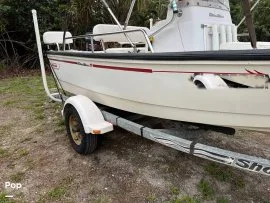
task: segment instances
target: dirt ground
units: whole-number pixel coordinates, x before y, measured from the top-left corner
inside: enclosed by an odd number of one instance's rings
[[[222,203],[233,202],[270,203],[270,180],[269,176],[252,173],[217,164],[179,152],[175,150],[147,140],[118,128],[103,137],[101,147],[94,153],[87,156],[79,155],[72,149],[66,136],[66,132],[61,114],[61,106],[49,101],[44,94],[40,78],[36,76],[20,77],[0,80],[0,202],[91,202],[96,203],[119,202],[156,202],[193,203],[197,202]],[[262,155],[269,159],[270,133],[238,130],[235,135],[222,139],[214,132],[204,132],[216,139],[211,139],[211,143],[215,142],[219,145],[255,155]],[[5,189],[5,182],[22,183],[22,188],[16,189]],[[8,199],[4,195],[14,195],[14,198]]]

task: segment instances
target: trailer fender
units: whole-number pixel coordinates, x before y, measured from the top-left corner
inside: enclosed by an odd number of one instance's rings
[[[205,88],[208,89],[222,89],[229,88],[227,84],[225,82],[220,76],[212,74],[205,74],[201,75],[196,75],[193,80],[193,83],[197,85],[199,81],[201,83],[202,83]]]
[[[76,95],[78,96],[73,96],[67,99],[64,105],[64,107],[62,113],[64,117],[65,115],[65,109],[70,105],[72,105],[77,111],[79,115],[83,125],[85,133],[90,134],[88,133],[95,134],[103,134],[109,132],[113,130],[113,125],[110,123],[104,120],[104,118],[99,108],[90,99],[86,97],[81,95]]]

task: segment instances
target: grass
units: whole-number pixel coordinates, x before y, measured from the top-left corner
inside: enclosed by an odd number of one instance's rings
[[[35,119],[42,120],[45,118],[44,109],[44,107],[42,106],[38,107],[35,107],[33,111],[34,111]]]
[[[233,177],[234,175],[231,169],[223,166],[218,165],[220,164],[213,163],[211,163],[205,166],[205,171],[207,171],[209,175],[210,175],[216,178],[217,180],[225,182],[229,182]]]
[[[3,72],[6,68],[4,64],[0,63],[0,73]]]
[[[37,76],[35,77],[20,77],[8,79],[1,80],[0,83],[1,86],[0,91],[1,94],[12,94],[17,96],[22,95],[23,95],[28,98],[32,95],[37,96],[41,96],[41,93],[38,91],[36,90],[42,90],[42,82],[41,77]]]
[[[13,174],[10,176],[10,180],[16,183],[18,183],[22,182],[23,179],[25,175],[25,173],[21,172],[17,172],[19,173]]]
[[[49,191],[46,195],[42,197],[37,201],[38,203],[53,202],[57,201],[62,200],[62,198],[66,195],[67,191],[67,187],[65,186],[60,186],[62,185],[58,186],[57,186]]]
[[[63,200],[65,196],[68,192],[69,187],[73,180],[73,178],[71,177],[67,177],[60,181],[59,185],[58,185],[50,190],[43,196],[36,202],[42,203],[45,202],[54,202],[58,201]],[[62,201],[65,202],[67,201]]]
[[[12,162],[13,163],[9,163],[7,166],[8,169],[14,169],[16,165],[16,164]]]
[[[200,192],[204,200],[212,200],[215,195],[215,192],[213,188],[207,180],[202,179],[199,183],[197,187],[199,192]]]
[[[47,193],[49,194],[47,194],[49,199],[52,200],[59,200],[66,194],[67,190],[68,189],[64,186],[58,186],[54,188]]]
[[[28,138],[24,138],[21,142],[22,143],[28,142],[32,140],[34,138],[30,137],[26,137]]]
[[[65,132],[65,128],[57,128],[53,131],[56,133],[61,133]]]
[[[33,160],[28,158],[26,161],[27,162],[24,162],[26,167],[27,167],[28,170],[30,170],[34,168],[34,164]]]
[[[155,194],[153,194],[155,193],[151,194],[146,198],[147,202],[156,202],[157,200],[157,198]]]
[[[58,127],[64,127],[65,126],[65,122],[63,118],[62,120],[59,120],[57,124]]]
[[[171,189],[171,193],[174,195],[179,195],[180,193],[180,192],[179,188],[175,187],[172,187]]]
[[[0,192],[0,203],[12,203],[16,202],[12,200],[5,197],[7,194],[3,193]]]
[[[0,95],[7,97],[4,101],[0,101],[0,105],[11,107],[15,107],[20,109],[27,110],[31,111],[34,115],[34,119],[41,120],[45,119],[44,110],[44,102],[47,98],[42,85],[42,80],[40,76],[33,76],[29,77],[20,77],[8,79],[0,80]],[[48,77],[48,83],[50,87],[54,86],[52,77]]]
[[[18,151],[18,155],[17,158],[19,159],[28,155],[29,153],[29,151],[25,149],[21,149]]]
[[[11,132],[13,125],[14,124],[7,124],[5,125],[1,125],[0,128],[0,137],[9,135]]]
[[[109,200],[109,198],[105,196],[102,196],[93,201],[93,203],[111,203],[112,202],[110,198]]]
[[[9,152],[7,150],[3,149],[0,148],[0,158],[3,158],[8,156],[9,154]]]
[[[63,133],[65,131],[66,127],[65,126],[65,122],[63,118],[59,118],[59,120],[57,120],[56,125],[54,132],[57,133]]]
[[[171,201],[171,203],[199,203],[200,201],[199,200],[189,196],[183,196],[185,197],[177,198]]]
[[[11,78],[0,80],[0,95],[6,99],[0,99],[0,104],[9,108],[17,108],[25,111],[26,109],[31,115],[31,119],[35,122],[40,122],[38,123],[44,122],[47,117],[45,112],[52,112],[57,114],[59,116],[55,119],[58,123],[55,128],[57,132],[63,132],[64,130],[63,120],[60,115],[60,111],[56,113],[56,109],[61,109],[61,104],[49,102],[46,102],[48,99],[43,87],[42,80],[40,76],[29,76],[25,77],[19,77]],[[13,127],[8,125],[0,128],[0,136],[5,133],[9,133],[12,128]],[[47,76],[49,89],[51,87],[55,87],[54,81],[52,76]]]
[[[170,201],[172,203],[199,203],[200,201],[198,199],[191,197],[187,195],[185,195],[181,197],[180,196],[180,192],[179,188],[175,187],[172,187],[171,190],[172,197]]]
[[[228,203],[231,201],[226,198],[224,197],[219,197],[218,199],[217,197],[216,203]]]
[[[21,101],[15,100],[8,100],[4,102],[3,105],[4,106],[6,107],[13,106],[19,103]]]
[[[243,177],[244,176],[239,175],[235,172],[232,169],[232,168],[226,166],[222,166],[216,163],[211,163],[205,166],[205,171],[211,176],[218,180],[218,181],[230,183],[234,188],[240,188],[240,189],[245,187],[245,181]]]
[[[43,199],[39,199],[36,203],[45,203],[47,202]]]

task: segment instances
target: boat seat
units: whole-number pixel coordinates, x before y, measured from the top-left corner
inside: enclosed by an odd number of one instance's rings
[[[75,53],[73,52],[82,53],[92,53],[92,51],[85,51],[77,50],[69,49],[71,50],[67,50],[64,52],[68,52]],[[106,53],[103,51],[95,51],[95,53]]]
[[[94,40],[99,41],[110,42],[129,43],[129,42],[125,36],[125,35],[121,33],[121,34],[108,35],[98,36],[94,37]],[[107,33],[118,32],[122,30],[116,25],[108,24],[97,24],[93,29],[93,34],[98,34]],[[131,33],[127,33],[127,35],[132,42],[135,43],[146,43],[146,40],[142,32],[133,32]],[[128,25],[127,30],[131,30],[142,29],[146,32],[147,36],[150,32],[149,29],[145,27],[129,26]]]
[[[106,53],[129,53],[134,51],[134,49],[132,48],[108,48],[110,49],[106,49]],[[142,48],[138,48],[136,49],[140,52],[138,53],[146,53],[146,48],[144,47],[140,47]]]
[[[57,45],[59,51],[59,45],[63,45],[63,40],[64,32],[62,31],[48,31],[50,32],[45,32],[43,35],[43,40],[44,44],[49,45]],[[66,41],[65,39],[65,44],[68,45],[72,44],[73,43],[73,39],[67,39]],[[71,37],[72,37],[72,34],[70,32],[66,32],[65,36],[66,38]]]
[[[224,43],[220,45],[220,50],[246,50],[253,49],[250,42],[227,42],[229,43]],[[270,49],[270,42],[257,42],[257,49]]]

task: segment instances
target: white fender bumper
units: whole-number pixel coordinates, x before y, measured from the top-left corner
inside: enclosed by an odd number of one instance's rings
[[[113,125],[110,123],[104,120],[104,118],[99,108],[90,99],[86,97],[81,95],[77,95],[69,98],[66,101],[63,110],[69,104],[73,106],[77,111],[81,119],[84,129],[85,133],[90,134],[88,133],[95,134],[103,134],[109,132],[113,130]]]

